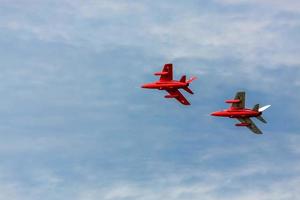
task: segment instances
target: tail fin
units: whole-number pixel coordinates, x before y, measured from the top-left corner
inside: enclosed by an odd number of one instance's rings
[[[262,107],[257,109],[257,111],[261,113],[265,110],[271,106],[272,105],[267,105]],[[267,123],[267,121],[260,115],[256,117],[257,119],[264,123]],[[258,105],[259,108],[259,104],[258,104],[254,107],[256,108],[257,105]]]
[[[261,115],[256,117],[256,118],[262,122],[264,123],[268,123],[267,122]]]
[[[253,108],[252,110],[257,111],[259,111],[259,104],[256,104]]]
[[[187,76],[183,75],[180,80],[180,82],[181,82],[185,83],[186,81],[186,77]]]

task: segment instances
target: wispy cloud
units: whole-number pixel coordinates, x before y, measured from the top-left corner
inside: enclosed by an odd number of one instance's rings
[[[187,1],[183,3],[170,1],[163,2],[157,1],[104,1],[31,1],[16,3],[6,2],[1,5],[0,34],[0,43],[5,49],[0,50],[1,65],[0,81],[1,100],[0,109],[0,154],[2,158],[0,169],[0,198],[16,200],[23,199],[102,199],[106,200],[129,199],[168,199],[172,200],[197,199],[239,199],[288,200],[297,198],[299,181],[299,139],[297,135],[299,128],[299,115],[297,111],[299,99],[299,65],[298,28],[300,24],[296,2],[262,1]],[[247,106],[259,102],[276,104],[265,113],[269,123],[263,127],[265,134],[260,137],[248,133],[246,129],[234,127],[234,122],[209,117],[209,112],[224,106],[223,99],[230,98],[240,89],[247,90]],[[149,74],[160,69],[164,62],[174,62],[176,77],[185,73],[200,77],[191,85],[197,94],[188,97],[194,102],[192,107],[183,107],[175,102],[164,100],[162,92],[152,93],[140,89],[139,84],[156,79]]]
[[[274,9],[276,11],[290,11],[298,13],[300,11],[299,7],[300,7],[299,1],[295,0],[289,0],[285,1],[275,0],[276,1],[268,0],[240,0],[242,1],[234,0],[214,0],[217,2],[234,5],[246,5],[255,7],[256,6],[263,6],[266,8]]]
[[[174,4],[170,5],[142,2],[137,3],[116,1],[112,3],[107,1],[85,3],[78,1],[66,1],[60,7],[55,3],[42,3],[24,8],[24,6],[7,6],[10,10],[17,10],[20,14],[10,15],[9,11],[0,23],[2,28],[22,40],[64,44],[76,48],[80,48],[99,53],[120,48],[126,48],[142,50],[146,56],[152,55],[166,62],[176,62],[182,60],[192,62],[186,69],[192,73],[197,72],[201,77],[201,70],[213,75],[218,72],[219,80],[237,80],[233,83],[244,81],[253,89],[269,92],[271,87],[279,83],[283,86],[275,87],[286,91],[290,84],[296,85],[299,74],[299,62],[298,55],[299,51],[297,28],[300,23],[297,14],[289,14],[277,11],[269,12],[268,6],[254,9],[259,2],[254,2],[252,7],[247,5],[241,10],[235,7],[231,8],[231,4],[235,5],[240,3],[233,1],[228,2],[231,11],[219,12],[219,3],[211,3],[208,12],[194,3],[199,10],[192,7],[182,8],[181,4]],[[40,7],[36,15],[30,14]],[[269,3],[277,5],[281,3],[272,3],[264,1],[264,5]],[[255,84],[255,80],[260,80],[260,84]],[[288,74],[280,73],[284,69]],[[43,16],[42,12],[51,13]],[[145,63],[143,70],[149,65]],[[241,74],[237,78],[235,74]],[[29,17],[23,18],[24,14]]]

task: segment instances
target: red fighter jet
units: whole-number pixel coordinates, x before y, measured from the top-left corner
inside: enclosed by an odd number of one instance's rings
[[[187,100],[181,93],[178,89],[183,89],[189,93],[193,95],[193,91],[189,88],[188,87],[191,82],[197,78],[195,77],[190,78],[192,79],[187,80],[185,75],[181,77],[180,81],[173,80],[173,68],[172,64],[165,64],[162,72],[158,72],[153,75],[160,76],[159,80],[155,82],[142,85],[142,89],[143,88],[151,89],[166,90],[169,94],[164,97],[167,98],[174,98],[184,105],[190,105],[190,104]]]
[[[267,105],[263,107],[259,108],[259,104],[257,104],[251,109],[245,108],[245,92],[238,92],[233,100],[228,100],[224,101],[227,103],[231,103],[233,105],[228,109],[211,113],[212,116],[224,117],[235,118],[241,122],[235,125],[249,128],[253,133],[258,134],[262,134],[261,130],[260,130],[250,118],[255,117],[259,120],[264,123],[267,123],[265,119],[262,116],[262,112],[271,106],[272,105]]]

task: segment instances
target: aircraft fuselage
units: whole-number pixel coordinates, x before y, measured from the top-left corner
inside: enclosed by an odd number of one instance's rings
[[[182,82],[178,81],[174,81],[175,80],[171,81],[159,81],[151,83],[149,83],[142,85],[142,88],[151,89],[157,89],[161,90],[172,89],[177,89],[189,86],[189,83]]]
[[[261,115],[263,113],[249,109],[237,109],[231,108],[229,109],[228,109],[211,113],[212,116],[224,117],[235,118],[241,118],[256,117]]]

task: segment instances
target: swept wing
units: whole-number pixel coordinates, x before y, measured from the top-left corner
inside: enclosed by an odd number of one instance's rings
[[[162,72],[158,72],[154,74],[160,76],[160,81],[172,81],[173,79],[173,68],[172,64],[165,64],[163,68]]]
[[[184,105],[190,105],[190,103],[188,101],[181,93],[178,89],[169,89],[165,90],[170,94],[170,96],[174,98]]]
[[[249,128],[253,133],[258,134],[262,134],[261,130],[260,130],[250,118],[238,118],[238,119],[240,122],[249,124],[249,125],[245,127]]]
[[[232,103],[232,107],[235,108],[241,109],[245,108],[245,93],[244,91],[242,92],[237,92],[235,98],[233,99],[238,100],[240,101],[236,103]]]

